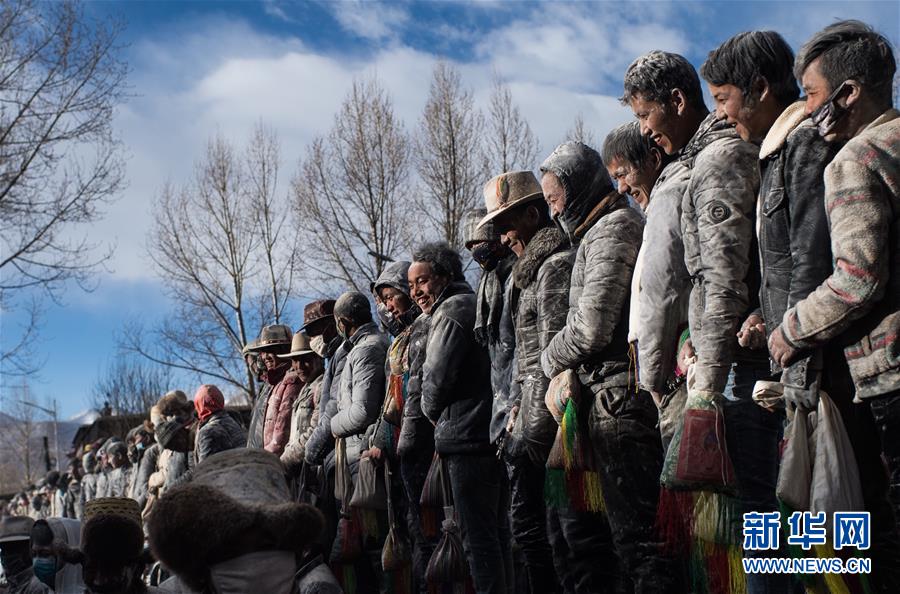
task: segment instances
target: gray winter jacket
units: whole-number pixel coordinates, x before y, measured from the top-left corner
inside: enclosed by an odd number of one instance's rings
[[[348,351],[348,343],[337,336],[328,346],[326,354],[326,368],[323,379],[319,407],[320,413],[318,423],[307,441],[305,455],[307,463],[313,465],[323,465],[328,454],[334,450],[334,439],[331,430],[331,418],[336,414],[339,395],[340,378]]]
[[[347,355],[340,381],[339,396],[336,413],[331,420],[332,433],[337,437],[345,438],[347,447],[347,461],[351,464],[358,459],[360,448],[364,443],[363,437],[369,425],[373,423],[379,414],[385,391],[385,376],[384,372],[388,343],[386,335],[378,330],[375,323],[371,322],[360,327],[350,339],[351,349]]]
[[[514,431],[514,437],[522,439],[529,455],[535,461],[545,462],[553,443],[558,427],[544,402],[549,380],[543,373],[540,362],[541,352],[547,347],[554,336],[565,326],[568,312],[569,285],[574,255],[564,234],[553,225],[539,230],[529,242],[512,270],[516,289],[513,300],[513,308],[516,313],[515,323],[517,368],[516,381],[521,387],[521,404]]]
[[[447,287],[433,307],[422,375],[421,409],[427,418],[436,424],[434,434],[436,451],[442,455],[491,453],[489,434],[492,400],[490,380],[490,362],[487,350],[476,339],[474,334],[475,314],[475,296],[470,286],[462,280]]]
[[[756,199],[759,187],[758,148],[741,140],[734,128],[710,114],[683,150],[677,162],[691,170],[691,176],[682,203],[682,231],[687,269],[693,280],[689,313],[691,337],[698,359],[695,368],[696,390],[723,393],[735,357],[753,358],[754,354],[738,347],[736,333],[752,307],[750,295],[756,295],[758,288],[758,259],[755,252],[754,227]]]
[[[627,335],[629,296],[633,272],[642,237],[643,216],[628,205],[628,199],[614,190],[598,153],[581,143],[569,142],[562,145],[542,164],[541,171],[555,173],[566,190],[565,211],[556,219],[577,249],[570,283],[568,316],[565,327],[552,339],[542,354],[542,367],[546,377],[552,377],[567,369],[574,369],[579,375],[581,382],[594,389],[627,386],[629,365]]]
[[[148,483],[151,475],[156,471],[160,448],[159,444],[153,443],[144,453],[138,466],[130,497],[136,500],[142,510],[146,503],[148,496]]]
[[[197,433],[197,463],[201,462],[207,457],[219,452],[244,446],[247,438],[243,429],[227,411],[220,410],[214,413],[201,424]]]
[[[685,264],[681,225],[682,199],[690,179],[690,169],[677,163],[668,164],[654,185],[646,212],[646,222],[641,249],[642,267],[640,277],[640,293],[638,297],[638,321],[637,334],[639,357],[639,377],[641,385],[648,390],[663,393],[667,391],[667,382],[673,377],[679,337],[688,320],[688,304],[692,283]]]

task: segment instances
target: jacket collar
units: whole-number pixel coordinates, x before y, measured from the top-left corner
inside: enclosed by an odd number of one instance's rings
[[[451,297],[460,294],[474,294],[474,292],[470,285],[465,281],[455,281],[448,285],[437,299],[431,310],[431,314],[433,315],[441,304]]]
[[[762,143],[760,148],[759,159],[763,160],[781,150],[791,132],[799,126],[802,122],[808,118],[805,112],[806,101],[797,101],[783,111],[776,120],[770,129]]]
[[[900,117],[900,113],[898,110],[891,108],[874,120],[862,130],[867,131],[874,128],[889,122]]]
[[[547,226],[537,231],[527,245],[522,257],[518,259],[513,267],[513,279],[517,287],[524,289],[528,287],[536,277],[541,265],[548,257],[566,246],[566,239],[563,233],[555,226]]]
[[[373,334],[378,332],[376,324],[373,322],[369,322],[359,327],[352,337],[348,339],[349,343],[353,346],[359,343],[362,339],[370,334]]]
[[[724,120],[718,120],[712,111],[701,123],[694,135],[684,148],[681,150],[678,161],[691,161],[710,144],[716,140],[724,138],[739,138],[735,129]]]
[[[614,190],[602,199],[588,214],[584,221],[575,229],[574,234],[575,238],[580,240],[594,224],[608,212],[618,205],[625,197]]]

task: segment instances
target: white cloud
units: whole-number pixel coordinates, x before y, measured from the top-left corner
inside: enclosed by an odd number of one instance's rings
[[[326,4],[341,27],[349,33],[368,40],[377,41],[396,37],[410,20],[410,15],[406,8],[398,4],[391,4],[383,2],[356,0],[346,0],[337,2],[330,2]]]

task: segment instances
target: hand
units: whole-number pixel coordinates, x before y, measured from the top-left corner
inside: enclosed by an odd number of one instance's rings
[[[755,349],[759,349],[764,348],[766,341],[766,327],[763,319],[759,315],[753,314],[746,319],[737,335],[740,346]]]
[[[506,426],[506,432],[510,434],[512,433],[519,410],[519,405],[515,405],[511,408],[509,419]]]
[[[783,369],[790,365],[790,363],[797,359],[799,351],[790,345],[786,340],[783,334],[781,327],[779,325],[768,339],[768,347],[773,361]]]
[[[372,447],[362,453],[361,457],[366,458],[371,458],[376,461],[380,461],[382,457],[382,450],[376,447]]]
[[[692,341],[689,337],[684,343],[679,351],[676,363],[678,371],[683,375],[687,375],[687,370],[689,366],[696,358],[696,354],[693,345]]]

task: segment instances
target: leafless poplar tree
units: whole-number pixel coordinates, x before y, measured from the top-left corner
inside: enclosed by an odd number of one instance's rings
[[[35,409],[26,403],[33,403],[34,398],[28,383],[23,379],[20,383],[11,386],[3,403],[2,422],[2,430],[0,430],[0,479],[7,489],[16,489],[35,480],[43,468],[40,464],[40,449],[37,445],[38,429]]]
[[[170,186],[164,188],[154,207],[154,226],[150,236],[149,253],[169,295],[176,304],[176,311],[160,327],[147,331],[138,322],[125,329],[120,341],[123,347],[162,365],[195,373],[243,390],[251,397],[255,397],[254,377],[240,356],[241,349],[273,315],[273,304],[283,308],[285,286],[277,275],[287,267],[271,256],[276,252],[266,248],[268,241],[275,243],[282,229],[276,211],[261,216],[256,209],[262,201],[269,205],[274,188],[273,162],[277,162],[277,145],[271,136],[258,130],[247,154],[252,155],[249,162],[243,162],[232,146],[221,137],[210,140],[203,160],[197,165],[193,182],[178,190]],[[266,269],[276,278],[255,283]],[[246,171],[251,164],[261,168],[251,176]],[[261,217],[271,226],[268,230],[260,230]]]
[[[118,414],[133,414],[146,413],[161,396],[174,387],[171,383],[171,368],[150,362],[144,358],[126,354],[119,354],[98,374],[93,387],[90,399],[91,408],[99,411],[107,404]]]
[[[293,182],[293,189],[296,225],[307,242],[305,258],[321,291],[343,290],[349,287],[368,293],[368,284],[379,276],[386,263],[401,256],[409,247],[410,220],[407,214],[411,209],[414,194],[410,181],[411,147],[402,123],[395,115],[391,98],[374,78],[354,81],[336,116],[330,132],[312,142]]]
[[[495,73],[489,107],[487,134],[485,138],[485,147],[489,164],[489,174],[493,175],[508,171],[526,169],[530,170],[535,168],[539,144],[528,123],[521,114],[519,108],[514,102],[510,87]]]
[[[579,111],[574,121],[573,127],[567,131],[565,140],[570,141],[575,141],[580,142],[593,148],[597,148],[595,144],[596,140],[593,131],[585,124],[583,116]]]
[[[21,306],[29,319],[21,330],[22,340],[16,340],[1,354],[4,374],[34,372],[33,361],[26,352],[38,326],[40,306],[31,307],[32,299],[48,296],[56,300],[69,280],[89,291],[93,272],[111,255],[99,249],[103,242],[90,240],[76,231],[101,218],[103,207],[122,189],[124,172],[119,144],[111,129],[114,107],[124,99],[127,66],[117,57],[118,25],[87,19],[76,1],[34,2],[27,0],[12,0],[0,3],[0,243],[0,307],[5,314]],[[22,296],[25,289],[33,289],[23,303]]]
[[[419,127],[417,142],[418,171],[424,185],[419,193],[419,216],[432,227],[436,234],[457,249],[463,246],[460,226],[464,213],[480,203],[483,184],[487,181],[487,164],[482,145],[483,116],[475,109],[471,93],[463,88],[459,72],[446,62],[439,62],[434,69],[429,95]]]
[[[249,193],[249,205],[254,216],[260,243],[261,258],[268,295],[271,301],[271,312],[263,312],[263,318],[281,324],[285,308],[293,292],[294,279],[300,269],[298,242],[300,237],[289,225],[289,207],[286,195],[278,192],[278,175],[280,167],[280,148],[278,138],[273,130],[260,123],[255,128],[245,156],[245,191]]]

